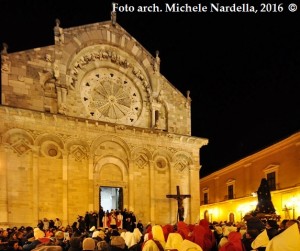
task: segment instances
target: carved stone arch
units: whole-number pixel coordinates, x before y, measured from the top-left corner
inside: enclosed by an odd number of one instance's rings
[[[104,135],[95,139],[92,143],[90,148],[92,153],[96,154],[97,150],[103,143],[108,142],[112,142],[117,144],[124,152],[124,155],[125,153],[127,159],[129,159],[131,158],[131,154],[130,149],[128,145],[122,138],[112,135]]]
[[[98,46],[88,50],[84,50],[83,55],[79,58],[77,55],[76,59],[77,61],[85,58],[85,62],[82,62],[86,65],[97,62],[96,67],[101,63],[104,65],[110,63],[109,66],[114,67],[125,73],[130,74],[129,72],[133,73],[135,77],[142,81],[147,81],[148,79],[147,74],[140,63],[134,58],[121,50],[110,45],[103,46],[98,45]]]
[[[9,130],[5,133],[3,134],[2,138],[2,142],[3,144],[8,146],[18,154],[21,155],[31,150],[33,145],[34,145],[34,140],[31,134],[30,134],[26,131],[22,129],[15,128]]]
[[[45,134],[47,133],[40,135],[36,138],[35,143],[35,145],[40,147],[40,151],[41,155],[45,157],[58,158],[62,158],[62,157],[64,150],[64,144],[61,138],[57,135],[51,134]]]
[[[72,139],[65,142],[65,148],[69,155],[71,155],[76,161],[80,161],[87,158],[90,152],[90,148],[87,142],[79,139]]]
[[[172,160],[172,154],[169,150],[162,148],[158,148],[160,149],[156,149],[153,153],[152,156],[153,160],[156,156],[165,156],[165,157],[170,163]]]
[[[133,160],[135,159],[141,154],[145,155],[149,160],[152,160],[152,156],[153,157],[149,149],[142,147],[136,147],[132,150],[131,155]]]
[[[57,95],[57,91],[56,80],[52,72],[49,71],[45,72],[39,73],[40,79],[40,83],[44,91],[44,111],[54,113],[58,112],[57,111],[57,101],[56,103]]]
[[[129,181],[128,164],[121,159],[115,156],[105,156],[94,161],[94,168],[93,172],[94,188],[95,189],[94,196],[94,200],[96,204],[101,201],[99,190],[102,187],[113,187],[121,189],[122,193],[120,200],[121,205],[128,205],[128,185]]]
[[[149,73],[148,73],[143,64],[141,64],[131,52],[122,50],[118,47],[108,44],[99,43],[99,44],[90,45],[86,43],[81,45],[80,50],[77,47],[77,51],[72,54],[73,56],[69,57],[68,62],[66,62],[66,73],[68,86],[72,89],[78,88],[78,84],[84,76],[85,73],[97,68],[107,66],[114,68],[119,71],[124,71],[126,75],[131,76],[134,82],[141,82],[149,97],[151,94],[151,86]]]
[[[74,145],[80,145],[87,149],[87,151],[90,151],[90,147],[88,143],[86,141],[79,139],[68,139],[67,141],[66,139],[65,145],[65,149],[68,151],[70,151],[70,148]]]
[[[181,158],[185,158],[190,166],[190,164],[193,164],[193,158],[190,153],[183,151],[179,151],[175,153],[172,158],[173,158],[173,161],[176,161],[176,159]]]
[[[193,164],[193,160],[191,155],[188,153],[183,151],[179,151],[174,154],[173,159],[174,166],[177,170],[181,172],[185,169],[188,168],[189,170],[189,166]]]
[[[23,129],[15,128],[13,129],[11,129],[4,133],[2,137],[2,142],[5,143],[10,144],[10,145],[15,143],[19,141],[21,139],[25,140],[27,144],[33,145],[34,143],[34,139],[32,135]]]
[[[163,102],[160,102],[160,105],[155,112],[155,127],[158,129],[163,130],[167,130],[168,128],[168,107],[166,102],[165,101],[161,101]]]
[[[126,163],[121,159],[118,158],[114,156],[106,156],[104,157],[99,159],[95,161],[94,165],[94,169],[95,179],[97,180],[101,180],[103,181],[103,176],[106,177],[107,177],[106,181],[112,180],[112,177],[109,177],[109,173],[108,175],[104,175],[101,177],[101,171],[104,171],[104,167],[105,169],[108,165],[111,167],[116,166],[114,167],[118,167],[122,178],[122,179],[118,181],[127,182],[128,182],[128,167]],[[115,172],[118,172],[116,169]],[[108,172],[110,171],[108,170],[107,170]]]

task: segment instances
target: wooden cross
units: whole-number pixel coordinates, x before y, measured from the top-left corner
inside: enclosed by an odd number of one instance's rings
[[[177,200],[178,206],[177,221],[177,223],[179,219],[179,221],[183,221],[184,220],[183,216],[184,214],[183,199],[187,198],[191,198],[191,195],[187,194],[186,195],[182,195],[180,194],[180,190],[179,186],[176,186],[177,190],[177,194],[175,195],[166,195],[167,198],[172,198]]]

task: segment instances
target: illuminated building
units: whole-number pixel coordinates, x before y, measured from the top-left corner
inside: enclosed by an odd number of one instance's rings
[[[200,217],[209,219],[211,221],[220,221],[239,222],[247,212],[254,210],[257,204],[256,192],[258,188],[262,178],[267,178],[271,192],[272,201],[276,210],[276,214],[281,216],[281,219],[296,219],[300,214],[300,177],[299,173],[300,163],[300,133],[298,132],[289,137],[258,152],[244,158],[226,167],[200,179],[200,192],[201,196]]]

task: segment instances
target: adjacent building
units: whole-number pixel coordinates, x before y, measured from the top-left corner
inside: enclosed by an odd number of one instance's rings
[[[246,213],[254,210],[257,204],[256,192],[260,184],[262,178],[267,178],[271,193],[272,201],[276,210],[276,214],[281,216],[281,219],[290,219],[300,217],[300,133],[298,132],[281,141],[258,152],[236,162],[220,170],[200,179],[200,186],[201,201],[200,212],[201,218],[206,218],[212,221],[225,221],[236,222],[240,221]]]

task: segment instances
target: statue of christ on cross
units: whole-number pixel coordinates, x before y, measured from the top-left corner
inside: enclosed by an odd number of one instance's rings
[[[178,206],[177,221],[178,223],[178,219],[180,221],[184,221],[184,214],[183,199],[187,198],[191,198],[191,195],[187,194],[186,195],[182,195],[180,194],[180,190],[179,186],[176,186],[177,190],[177,194],[175,195],[166,195],[167,198],[172,198],[177,200]]]

